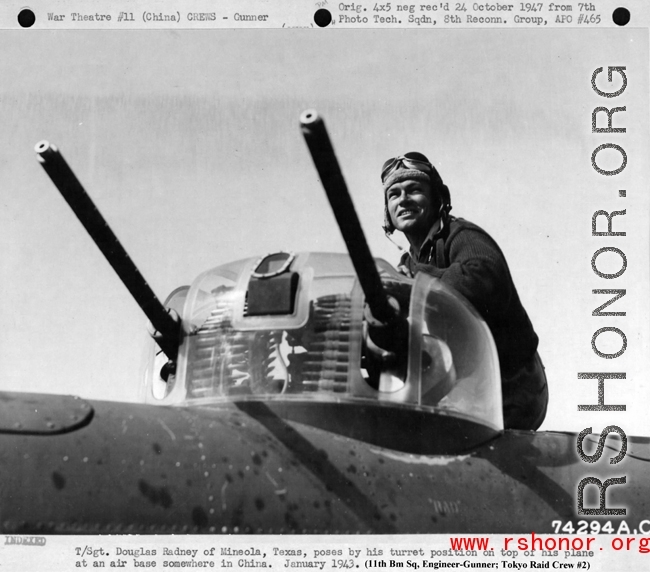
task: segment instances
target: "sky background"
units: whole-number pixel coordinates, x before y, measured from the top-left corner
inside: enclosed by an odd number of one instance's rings
[[[428,155],[451,190],[453,213],[480,225],[495,238],[504,251],[521,298],[538,333],[552,397],[543,429],[572,430],[618,424],[629,434],[650,434],[646,405],[650,403],[648,198],[648,48],[645,30],[257,30],[104,32],[64,31],[4,32],[0,38],[0,245],[0,389],[73,394],[88,398],[137,401],[147,338],[145,318],[37,162],[33,146],[44,138],[56,144],[160,299],[178,286],[190,283],[200,272],[223,263],[279,250],[344,252],[344,245],[301,134],[298,119],[303,109],[316,108],[324,117],[373,254],[395,264],[400,252],[382,235],[383,201],[378,172],[385,159],[415,149]],[[577,405],[597,402],[597,381],[577,380],[577,372],[627,372],[627,380],[606,382],[606,403],[626,403],[626,413],[577,413]],[[627,66],[628,88],[615,100],[601,98],[590,88],[593,70],[610,65]],[[629,157],[626,169],[617,177],[603,177],[591,167],[591,151],[607,141],[621,144]],[[629,262],[625,274],[616,280],[599,279],[591,270],[592,253],[606,245],[622,248]],[[593,332],[608,325],[620,328],[629,340],[626,352],[617,360],[603,360],[590,349]],[[625,134],[603,135],[591,133],[591,111],[600,105],[626,106],[613,125],[628,127]],[[597,210],[626,210],[626,216],[614,218],[614,230],[627,230],[627,237],[591,237],[591,216]],[[626,288],[628,295],[607,310],[628,312],[625,317],[596,318],[590,313],[607,298],[590,292],[598,288]],[[615,272],[621,265],[616,255],[604,254],[598,260],[602,272]],[[616,352],[620,339],[612,333],[599,336],[600,351]],[[620,157],[607,151],[598,156],[602,168],[616,168]]]

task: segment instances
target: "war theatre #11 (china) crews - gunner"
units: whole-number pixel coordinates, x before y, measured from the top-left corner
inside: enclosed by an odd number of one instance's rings
[[[451,205],[449,189],[443,182],[438,172],[423,154],[412,152],[389,160],[383,166],[381,178],[385,195],[385,231],[389,236],[396,230],[402,232],[410,243],[409,251],[403,253],[398,268],[405,276],[414,277],[417,272],[424,272],[440,280],[464,296],[476,309],[485,320],[495,341],[501,369],[504,422],[506,429],[537,429],[545,418],[548,399],[548,391],[544,369],[537,352],[538,338],[520,300],[503,253],[494,240],[483,230],[471,222],[450,215]],[[369,327],[369,334],[373,342],[382,347],[381,327]]]

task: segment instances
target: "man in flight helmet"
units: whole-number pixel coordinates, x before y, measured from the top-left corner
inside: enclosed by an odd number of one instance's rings
[[[515,429],[537,429],[545,418],[548,399],[548,390],[544,370],[537,352],[538,338],[527,314],[521,303],[504,256],[496,242],[482,229],[470,222],[450,215],[451,203],[449,190],[427,157],[419,153],[411,152],[385,162],[381,174],[385,204],[385,217],[384,230],[388,236],[397,230],[404,234],[410,245],[409,251],[403,253],[398,268],[403,274],[412,277],[419,272],[425,272],[439,279],[463,295],[483,317],[491,331],[496,345],[501,369],[504,421],[505,427]]]

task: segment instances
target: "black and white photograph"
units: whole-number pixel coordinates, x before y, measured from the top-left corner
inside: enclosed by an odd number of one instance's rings
[[[650,542],[649,308],[648,27],[584,28],[334,29],[113,30],[5,30],[0,37],[0,181],[2,185],[0,283],[0,527],[5,538],[81,538],[52,570],[99,566],[133,569],[149,558],[160,567],[400,567],[445,561],[443,551],[468,550],[470,563],[496,563],[529,551],[592,556],[618,570],[613,538],[637,537],[634,560]],[[190,537],[221,534],[211,557],[189,548]],[[347,535],[364,535],[362,553],[348,552]],[[476,548],[459,542],[475,534]]]

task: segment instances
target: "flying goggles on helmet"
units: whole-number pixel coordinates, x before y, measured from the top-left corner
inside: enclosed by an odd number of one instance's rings
[[[433,166],[423,154],[416,152],[410,152],[403,155],[387,160],[382,167],[381,178],[383,183],[389,175],[400,168],[415,169],[429,174],[433,174],[435,178],[439,178],[438,174]]]

